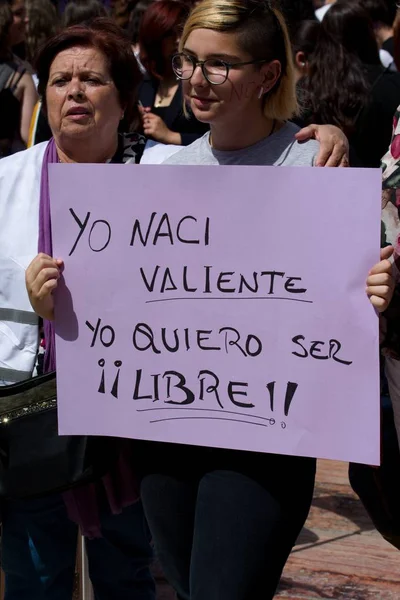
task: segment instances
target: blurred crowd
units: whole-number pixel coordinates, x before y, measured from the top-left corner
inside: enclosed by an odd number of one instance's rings
[[[78,24],[85,24],[98,17],[111,16],[121,28],[121,34],[129,39],[143,75],[143,80],[138,93],[141,121],[123,124],[131,130],[142,131],[149,139],[168,144],[187,145],[206,131],[207,127],[195,120],[186,118],[183,111],[181,88],[171,68],[171,56],[177,49],[181,29],[193,2],[189,0],[164,0],[157,2],[150,0],[121,0],[109,3],[98,0],[72,0],[57,4],[47,0],[1,0],[0,9],[0,130],[1,156],[6,156],[33,144],[49,139],[51,134],[38,94],[35,61],[38,51],[45,41],[64,28]]]
[[[148,140],[164,144],[188,145],[204,133],[209,127],[184,113],[181,82],[176,78],[171,65],[171,58],[177,50],[182,26],[195,0],[117,0],[106,2],[99,0],[72,0],[54,3],[50,0],[2,0],[0,6],[0,150],[2,157],[49,138],[51,134],[37,91],[35,58],[42,44],[61,29],[75,24],[86,23],[97,17],[111,16],[121,28],[121,32],[130,42],[143,77],[138,89],[139,119],[125,124],[123,129],[143,133]],[[356,166],[377,167],[390,142],[393,116],[400,100],[400,75],[396,72],[400,61],[400,22],[394,0],[340,0],[323,4],[309,0],[281,0],[280,5],[289,27],[295,64],[300,111],[295,120],[300,126],[312,123],[337,125],[349,138],[351,165]]]

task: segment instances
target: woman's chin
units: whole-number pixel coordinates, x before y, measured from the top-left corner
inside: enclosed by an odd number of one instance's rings
[[[208,123],[214,119],[214,111],[209,109],[210,108],[204,108],[200,109],[193,105],[193,102],[191,105],[191,109],[194,116],[198,121],[204,123]]]
[[[62,127],[60,133],[62,136],[67,137],[78,139],[84,139],[89,137],[95,133],[95,128],[92,123],[86,123],[74,122],[72,121]]]

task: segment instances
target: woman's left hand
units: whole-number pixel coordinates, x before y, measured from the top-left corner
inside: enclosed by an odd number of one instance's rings
[[[332,125],[317,125],[313,124],[300,130],[295,136],[298,141],[306,141],[310,139],[315,139],[320,142],[320,150],[316,160],[316,166],[321,167],[349,167],[349,144],[347,138],[341,129]]]
[[[145,136],[164,144],[181,144],[180,134],[170,130],[160,116],[154,114],[150,112],[147,112],[142,115],[144,132]]]
[[[394,279],[392,273],[392,265],[389,259],[393,253],[394,249],[391,245],[381,250],[381,261],[374,266],[371,270],[367,279],[367,286],[366,291],[371,303],[378,312],[383,312],[388,308],[393,296],[395,285]]]

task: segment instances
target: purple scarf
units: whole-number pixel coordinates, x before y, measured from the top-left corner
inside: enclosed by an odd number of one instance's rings
[[[39,230],[38,251],[46,254],[52,257],[52,241],[51,224],[50,201],[48,171],[48,164],[58,162],[58,157],[55,143],[52,137],[46,148],[43,160],[41,176],[39,214]],[[44,334],[46,349],[44,360],[44,373],[54,371],[56,366],[55,357],[55,337],[54,326],[52,322],[44,320]]]
[[[105,475],[100,482],[88,484],[64,493],[63,496],[67,509],[70,518],[80,526],[83,535],[90,538],[101,537],[101,525],[98,498],[100,490],[101,497],[105,493],[111,513],[116,514],[120,513],[124,507],[131,505],[139,498],[138,483],[132,468],[133,460],[132,452],[133,448],[129,440],[121,440],[121,453],[113,471]],[[41,176],[39,214],[39,232],[38,251],[52,256],[53,252],[52,243],[48,164],[59,162],[55,143],[52,137],[46,148],[43,160]],[[44,362],[44,373],[55,370],[56,366],[55,345],[55,330],[52,322],[44,320],[45,351]]]

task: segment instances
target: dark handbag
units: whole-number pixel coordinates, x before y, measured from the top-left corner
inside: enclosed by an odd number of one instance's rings
[[[0,497],[16,499],[45,495],[49,493],[60,492],[96,480],[106,473],[118,459],[118,440],[114,438],[58,435],[56,380],[56,373],[52,373],[32,378],[21,383],[0,387]]]
[[[393,414],[393,410],[389,396],[382,396],[381,400],[382,410],[382,444],[381,467],[376,467],[351,463],[349,467],[349,479],[352,488],[359,497],[379,533],[390,543],[398,549],[400,548],[400,454]]]

